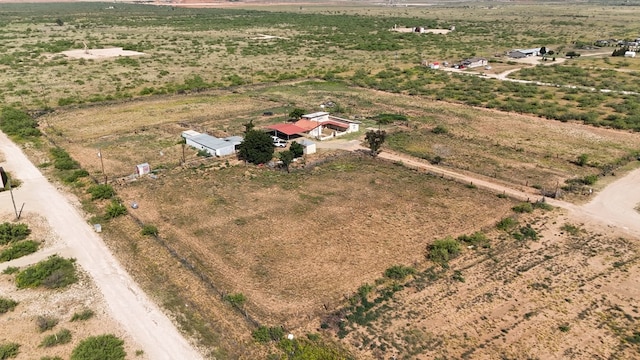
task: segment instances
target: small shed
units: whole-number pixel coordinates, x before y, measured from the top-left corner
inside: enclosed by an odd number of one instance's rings
[[[147,163],[144,163],[136,165],[136,174],[139,176],[145,175],[150,173],[150,165]]]
[[[306,139],[303,139],[298,142],[302,145],[303,149],[303,154],[305,155],[309,155],[315,153],[316,153],[316,145],[315,143],[311,141]]]
[[[182,137],[185,138],[186,144],[199,150],[203,150],[213,156],[217,156],[219,157],[234,154],[237,146],[241,144],[244,139],[240,136],[232,136],[222,139],[190,130],[182,132]]]
[[[636,56],[636,52],[634,51],[627,51],[624,53],[624,57],[628,57],[635,58]]]

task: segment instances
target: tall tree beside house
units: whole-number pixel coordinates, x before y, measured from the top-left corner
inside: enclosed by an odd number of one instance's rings
[[[244,128],[245,126],[245,130],[244,132],[245,134],[254,129],[255,127],[255,125],[253,123],[253,119],[252,119],[248,122],[243,124]]]
[[[371,130],[366,133],[365,138],[366,142],[371,151],[371,155],[375,157],[380,153],[380,149],[384,142],[386,138],[386,131],[382,130]]]
[[[547,50],[545,46],[544,46],[540,48],[540,52],[539,50],[541,56],[544,56],[547,52]]]
[[[289,150],[281,151],[278,155],[279,159],[282,161],[283,165],[288,173],[290,172],[290,165],[292,162],[294,158],[294,156],[293,152]]]
[[[241,159],[254,164],[262,164],[268,162],[273,159],[274,149],[272,139],[267,133],[253,129],[246,132],[244,140],[239,146],[239,156]]]
[[[293,154],[295,159],[296,158],[303,156],[304,152],[303,146],[299,143],[295,141],[293,141],[290,146],[290,149],[289,149]]]
[[[306,112],[304,109],[299,108],[295,108],[288,114],[290,118],[294,119],[298,119],[302,117]]]

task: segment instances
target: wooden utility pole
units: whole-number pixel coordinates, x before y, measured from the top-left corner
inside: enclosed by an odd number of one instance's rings
[[[24,202],[23,205],[21,207],[20,211],[18,212],[15,202],[14,196],[13,195],[11,183],[11,179],[9,177],[7,184],[7,185],[9,189],[14,210],[16,216],[16,220],[19,220],[24,206]]]
[[[98,153],[98,157],[99,157],[101,162],[101,166],[102,172],[104,176],[104,183],[106,186],[107,182],[107,176],[104,169],[104,165],[102,156],[101,151],[101,149],[99,149]]]

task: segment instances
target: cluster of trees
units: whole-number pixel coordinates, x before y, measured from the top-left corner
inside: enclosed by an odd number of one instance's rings
[[[629,47],[627,46],[625,46],[614,50],[611,56],[616,57],[622,57],[626,54],[625,53],[629,51]]]

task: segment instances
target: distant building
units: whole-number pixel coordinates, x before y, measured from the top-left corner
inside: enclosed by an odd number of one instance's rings
[[[232,136],[224,138],[218,138],[207,134],[203,134],[192,130],[187,130],[182,133],[182,137],[186,140],[186,144],[199,150],[203,150],[210,154],[210,155],[220,157],[230,155],[235,153],[238,146],[242,143],[243,139],[241,136]]]
[[[292,137],[308,135],[317,139],[322,140],[340,136],[349,133],[359,131],[359,121],[351,120],[337,117],[331,115],[327,112],[318,112],[314,113],[302,115],[301,119],[293,124],[285,123],[276,124],[265,127],[275,132],[276,136],[285,135],[287,140]]]
[[[529,49],[516,49],[511,51],[507,54],[509,57],[517,59],[526,57],[535,56],[540,56],[541,54],[540,55],[541,48],[533,48]]]
[[[636,56],[636,52],[634,51],[627,51],[624,53],[624,57],[628,57],[635,58]]]
[[[486,58],[476,57],[475,57],[467,59],[464,60],[459,64],[467,68],[472,68],[484,66],[488,65],[488,61]]]

